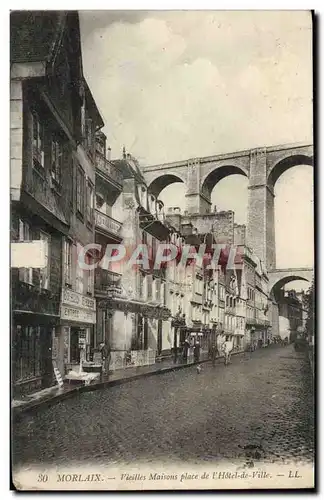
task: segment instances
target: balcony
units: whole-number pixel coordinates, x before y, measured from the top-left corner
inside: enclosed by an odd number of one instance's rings
[[[112,235],[116,236],[121,239],[121,235],[120,235],[122,224],[122,223],[116,220],[104,213],[99,211],[100,210],[95,210],[95,223],[96,229],[103,231],[108,235]]]
[[[103,269],[99,268],[96,268],[95,273],[95,294],[105,295],[105,296],[109,295],[111,297],[120,297],[123,292],[122,288],[120,284],[121,275],[108,270]]]
[[[270,321],[268,319],[264,319],[258,318],[254,317],[256,318],[247,318],[246,321],[247,324],[257,326],[263,326],[265,327],[270,325]]]
[[[100,152],[96,151],[96,166],[99,172],[105,176],[109,181],[113,181],[113,184],[122,189],[123,181],[123,175],[121,171],[120,171],[108,160]]]
[[[54,293],[49,290],[45,290],[29,284],[22,282],[17,279],[13,279],[12,284],[12,311],[15,313],[30,313],[48,316],[48,320],[50,321],[51,317],[58,317],[59,313],[60,297],[59,293]]]

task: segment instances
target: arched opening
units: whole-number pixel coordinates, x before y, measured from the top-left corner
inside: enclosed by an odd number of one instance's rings
[[[211,200],[212,206],[212,210],[223,211],[232,210],[235,214],[235,222],[241,224],[245,224],[247,219],[248,185],[248,179],[245,171],[240,167],[232,165],[227,165],[225,166],[217,167],[206,176],[202,186],[202,191],[206,198]]]
[[[185,209],[185,198],[186,188],[183,180],[178,176],[174,174],[168,174],[158,177],[153,180],[149,186],[149,192],[153,194],[160,200],[164,203],[165,213],[167,214],[170,208],[179,207],[183,213]]]
[[[277,179],[274,188],[275,197],[274,202],[275,235],[276,251],[276,266],[278,269],[283,268],[292,268],[313,267],[314,245],[314,218],[313,195],[313,170],[309,169],[309,165],[302,164],[297,166],[286,168]]]
[[[297,275],[286,276],[278,280],[272,287],[270,294],[276,301],[280,300],[281,292],[282,290],[287,291],[292,290],[296,290],[298,293],[302,290],[306,290],[310,287],[311,283],[308,279],[303,277]]]
[[[268,177],[268,187],[274,187],[279,178],[288,170],[292,168],[301,165],[313,166],[313,159],[311,156],[303,155],[291,155],[278,162],[271,170]]]
[[[148,191],[153,194],[156,198],[160,198],[163,202],[164,200],[160,197],[161,192],[165,190],[165,188],[175,183],[182,183],[184,186],[184,181],[178,175],[172,174],[167,174],[165,175],[157,176],[151,183],[148,188]]]
[[[246,224],[247,218],[248,188],[248,180],[246,172],[240,167],[233,165],[225,165],[216,168],[209,173],[205,179],[202,186],[202,191],[206,198],[210,200],[212,205],[212,211],[232,210],[235,214],[235,222],[239,224]]]
[[[226,165],[217,167],[208,174],[204,180],[202,186],[202,192],[206,198],[210,199],[212,192],[214,188],[219,182],[227,177],[235,175],[240,175],[246,176],[246,172],[238,166],[230,165]]]
[[[304,304],[304,294],[309,288],[311,284],[306,278],[297,275],[295,276],[286,276],[276,282],[272,288],[270,295],[277,305],[277,322],[273,316],[272,321],[273,327],[275,326],[276,333],[283,339],[287,338],[291,343],[295,340],[299,332],[303,332],[305,328],[306,314]]]
[[[216,184],[212,191],[211,195],[212,211],[216,210],[219,211],[227,211],[232,210],[234,214],[235,223],[242,224],[247,224],[248,192],[248,179],[240,175],[231,175],[230,177],[226,177]]]

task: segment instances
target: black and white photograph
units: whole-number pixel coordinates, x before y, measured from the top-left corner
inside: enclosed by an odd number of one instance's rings
[[[314,151],[314,12],[306,10],[197,10],[192,10],[14,10],[10,12],[10,276],[11,488],[21,491],[83,491],[240,490],[314,489],[315,483],[315,374]]]

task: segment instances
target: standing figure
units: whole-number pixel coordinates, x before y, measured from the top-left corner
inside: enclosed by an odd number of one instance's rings
[[[104,343],[102,343],[101,345],[100,343],[100,348],[102,359],[102,368],[103,366],[102,372],[104,373],[108,373],[110,364],[111,354],[110,347]]]
[[[233,341],[226,340],[223,345],[222,348],[224,355],[224,364],[227,365],[230,363],[231,357],[231,353],[233,349]]]
[[[210,348],[210,357],[212,361],[212,366],[215,366],[216,364],[216,360],[218,351],[217,347],[215,343],[213,343]]]
[[[186,339],[183,346],[183,362],[186,363],[187,363],[188,357],[188,353],[190,345],[188,340]]]
[[[200,346],[199,341],[196,341],[194,347],[194,362],[197,363],[199,362],[200,358]]]

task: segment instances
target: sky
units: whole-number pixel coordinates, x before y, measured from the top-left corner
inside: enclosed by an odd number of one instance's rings
[[[257,147],[297,142],[312,142],[312,38],[310,13],[301,11],[83,11],[80,15],[84,73],[106,124],[104,130],[112,150],[112,158],[120,158],[123,146],[138,159],[143,166]],[[302,166],[289,170],[276,183],[276,238],[278,267],[312,265],[313,253],[312,220],[312,172],[310,167]],[[220,209],[234,209],[236,222],[246,222],[247,180],[235,175],[221,181],[212,192],[212,202]],[[176,204],[185,207],[183,187],[175,184],[163,190],[161,197],[167,206]]]

